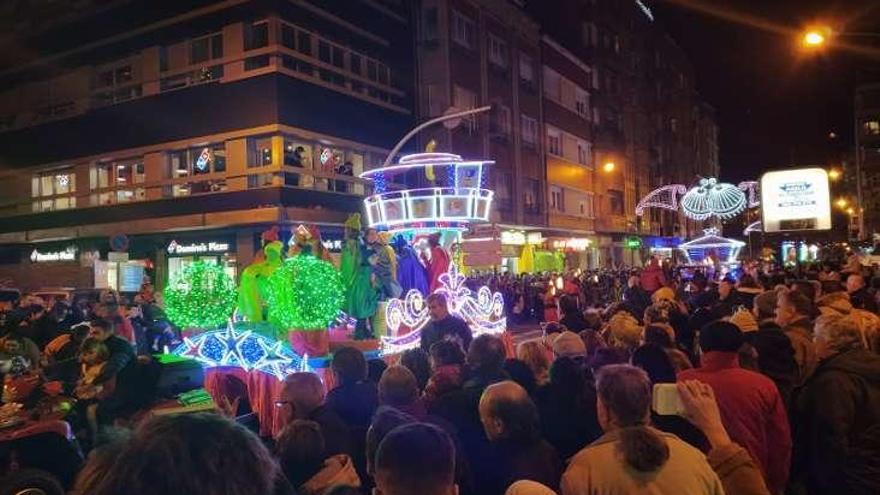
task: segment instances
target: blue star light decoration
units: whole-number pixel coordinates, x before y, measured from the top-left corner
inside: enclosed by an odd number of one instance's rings
[[[172,351],[174,355],[194,359],[202,364],[204,368],[225,367],[237,367],[247,371],[254,370],[270,374],[282,381],[288,374],[298,371],[309,371],[308,357],[298,355],[285,344],[249,330],[237,330],[230,321],[226,328],[204,332],[192,338],[184,338],[182,344]]]

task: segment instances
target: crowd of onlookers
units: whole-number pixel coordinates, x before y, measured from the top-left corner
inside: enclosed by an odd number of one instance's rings
[[[167,321],[149,285],[145,284],[142,290],[130,300],[125,300],[114,291],[103,291],[93,300],[83,297],[70,301],[60,298],[48,301],[37,295],[25,294],[10,307],[0,313],[0,374],[3,378],[3,402],[22,402],[32,406],[45,396],[40,385],[54,382],[62,387],[57,392],[77,399],[77,409],[68,418],[86,446],[94,441],[100,425],[112,424],[115,419],[133,412],[150,400],[141,386],[143,370],[139,370],[137,356],[163,351],[163,347],[179,341],[177,332]]]
[[[93,449],[73,491],[84,494],[204,493],[209,494],[384,494],[388,495],[541,494],[872,494],[880,493],[880,322],[876,274],[867,269],[829,265],[765,272],[749,265],[736,275],[712,281],[698,272],[687,279],[654,263],[643,270],[619,272],[621,300],[603,307],[590,302],[581,273],[532,279],[539,287],[542,337],[515,345],[496,335],[471,336],[438,294],[427,299],[431,320],[423,329],[420,344],[394,360],[366,359],[360,350],[348,347],[335,350],[331,363],[335,386],[328,390],[318,375],[303,371],[286,376],[275,404],[285,426],[275,438],[260,438],[234,419],[234,413],[185,415],[160,417]],[[134,342],[126,342],[111,303],[102,303],[85,341],[79,344],[77,387],[95,395],[95,427],[102,425],[101,395],[108,366],[120,352],[114,343],[126,344],[132,360]],[[479,281],[499,290],[522,286],[524,277],[491,276]],[[20,332],[39,349],[41,336],[37,324]]]
[[[686,281],[647,269],[626,279],[623,299],[599,312],[584,302],[582,292],[563,285],[553,301],[557,318],[547,319],[541,339],[519,342],[512,357],[502,337],[484,335],[471,339],[448,310],[442,295],[429,298],[431,321],[424,329],[420,347],[404,352],[393,366],[379,359],[368,361],[357,348],[339,348],[331,360],[336,385],[329,391],[317,375],[305,372],[289,374],[275,403],[286,425],[274,439],[260,439],[243,427],[219,415],[188,415],[150,420],[126,439],[95,449],[77,482],[76,493],[219,493],[392,494],[614,494],[618,493],[769,494],[880,493],[880,324],[870,274],[823,267],[814,271],[758,273],[752,268],[716,282],[697,275]]]

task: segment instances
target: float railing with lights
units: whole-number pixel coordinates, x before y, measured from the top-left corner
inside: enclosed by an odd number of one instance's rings
[[[466,230],[470,224],[488,222],[494,193],[485,187],[488,166],[495,162],[490,160],[465,160],[457,154],[428,152],[403,156],[396,164],[391,164],[391,159],[407,140],[420,130],[436,123],[447,122],[490,110],[490,106],[452,113],[431,120],[417,127],[403,138],[391,152],[383,167],[364,172],[360,178],[373,180],[374,194],[363,201],[369,226],[377,229],[406,234],[442,229],[460,231]],[[445,295],[450,313],[464,320],[469,326],[475,336],[486,333],[499,334],[506,330],[503,299],[500,293],[494,293],[487,287],[481,287],[475,293],[465,285],[466,278],[453,261],[446,272],[438,277],[440,285],[434,292]],[[380,352],[385,356],[420,346],[421,332],[430,319],[426,302],[427,294],[411,289],[404,297],[389,300],[385,308],[385,322],[390,335],[380,336]],[[407,179],[434,186],[391,190],[391,178],[405,174]]]
[[[471,223],[488,221],[494,192],[483,187],[485,180],[485,167],[495,162],[489,161],[465,161],[458,155],[446,153],[420,153],[404,156],[396,165],[370,170],[361,174],[361,178],[373,180],[374,194],[365,199],[364,203],[368,224],[372,227],[393,232],[441,227],[463,230]],[[394,176],[408,173],[413,171],[421,172],[425,182],[433,183],[433,187],[424,187],[389,191],[389,182]]]

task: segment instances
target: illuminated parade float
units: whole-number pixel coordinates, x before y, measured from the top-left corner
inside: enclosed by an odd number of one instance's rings
[[[281,380],[291,372],[326,368],[332,342],[351,344],[371,355],[390,356],[419,345],[422,329],[429,321],[426,298],[433,293],[445,295],[450,313],[463,319],[477,336],[486,333],[501,334],[507,329],[502,296],[484,287],[474,291],[467,287],[458,263],[450,259],[449,249],[472,224],[488,221],[494,192],[484,187],[492,160],[466,160],[455,154],[429,152],[402,156],[396,164],[389,161],[408,138],[427,125],[489,110],[485,107],[431,120],[413,130],[392,151],[384,166],[364,172],[361,177],[372,182],[372,194],[364,199],[365,226],[358,212],[345,222],[346,239],[338,265],[334,265],[323,246],[319,229],[313,226],[297,226],[286,251],[275,227],[263,234],[261,252],[242,273],[237,287],[219,265],[196,261],[171,282],[164,294],[170,320],[184,331],[183,343],[171,353],[199,361],[206,369],[221,368],[266,374]]]

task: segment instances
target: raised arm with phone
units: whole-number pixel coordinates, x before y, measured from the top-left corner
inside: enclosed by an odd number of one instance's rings
[[[744,495],[770,495],[758,466],[745,449],[731,440],[721,421],[721,415],[711,386],[696,380],[689,380],[677,383],[677,389],[680,402],[684,410],[684,416],[704,433],[712,447],[707,456],[708,462],[719,477],[724,487],[725,493]]]

